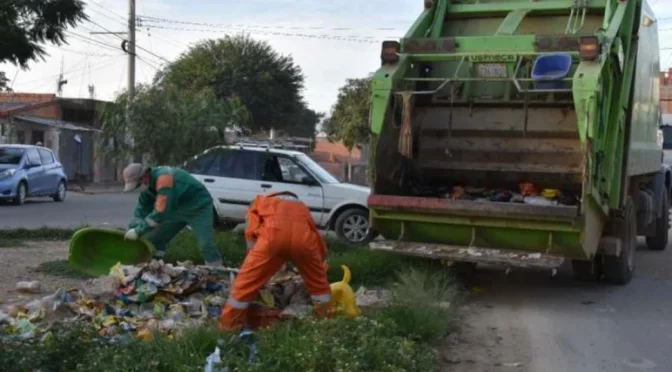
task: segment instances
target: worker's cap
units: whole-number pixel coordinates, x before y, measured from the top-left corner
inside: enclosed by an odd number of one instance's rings
[[[123,176],[125,185],[123,191],[126,192],[132,191],[136,189],[140,186],[140,180],[143,175],[148,169],[148,168],[139,163],[132,163],[127,166],[123,171]]]

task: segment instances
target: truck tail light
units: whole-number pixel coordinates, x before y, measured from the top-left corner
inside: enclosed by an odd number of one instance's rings
[[[381,60],[383,64],[394,64],[399,61],[399,57],[400,43],[396,41],[383,41],[382,45]]]
[[[588,61],[593,61],[597,60],[601,52],[601,46],[598,38],[594,36],[588,36],[584,37],[581,37],[579,41],[579,55],[581,60]]]

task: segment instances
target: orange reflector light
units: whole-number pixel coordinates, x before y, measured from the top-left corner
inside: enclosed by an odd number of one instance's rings
[[[393,64],[399,62],[399,55],[398,55],[400,48],[400,43],[396,41],[383,41],[382,45],[381,60],[383,64]]]
[[[601,47],[598,38],[594,36],[589,36],[585,37],[581,37],[579,43],[579,55],[581,60],[588,61],[593,61],[597,60],[600,54]]]

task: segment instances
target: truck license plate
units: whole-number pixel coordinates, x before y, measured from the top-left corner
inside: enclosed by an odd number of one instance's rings
[[[478,64],[478,76],[484,78],[492,78],[496,77],[498,78],[507,77],[507,73],[506,64],[487,63],[489,64]]]

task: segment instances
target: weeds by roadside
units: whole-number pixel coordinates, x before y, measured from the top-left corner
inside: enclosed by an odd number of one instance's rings
[[[68,261],[63,259],[64,260],[57,260],[44,262],[39,264],[35,271],[43,274],[61,277],[77,279],[85,279],[89,278],[89,276],[82,274],[75,270],[71,267]]]
[[[44,227],[37,229],[27,229],[23,228],[13,229],[8,229],[0,230],[0,241],[13,240],[20,240],[24,241],[31,240],[45,240],[58,241],[69,240],[76,231],[86,226],[81,226],[83,227],[71,229],[55,228]]]
[[[27,246],[27,245],[24,241],[16,239],[2,239],[4,240],[0,240],[0,248],[18,248]]]
[[[244,346],[234,343],[225,344],[221,357],[232,370],[241,371],[415,371],[433,371],[436,360],[433,346],[450,331],[458,297],[457,285],[442,266],[430,261],[386,254],[348,245],[334,239],[327,239],[329,250],[329,281],[334,282],[342,279],[341,263],[348,265],[352,271],[352,286],[388,286],[392,291],[392,300],[387,308],[365,311],[365,316],[356,320],[342,319],[297,321],[278,324],[274,328],[258,332],[259,358],[257,362],[248,364]],[[192,329],[173,339],[158,335],[152,342],[135,341],[111,345],[100,340],[93,329],[65,324],[55,327],[48,341],[0,342],[0,365],[13,371],[189,371],[202,371],[205,359],[213,350],[221,335],[213,326]],[[245,257],[244,237],[239,232],[217,232],[215,238],[226,265],[239,266]],[[191,232],[185,231],[172,242],[166,256],[166,261],[200,260],[197,244]],[[71,269],[65,259],[42,264],[37,270],[47,274],[70,277],[81,277]],[[44,239],[69,238],[74,231],[43,229],[36,234]],[[36,239],[29,230],[11,232],[14,238]]]
[[[456,288],[450,277],[421,271],[409,271],[400,275],[393,287],[393,303],[390,308],[377,311],[355,320],[340,318],[325,320],[306,320],[281,323],[270,329],[257,332],[258,342],[258,358],[254,363],[248,364],[245,345],[233,341],[232,335],[221,335],[214,327],[202,327],[188,330],[173,339],[158,335],[150,342],[137,341],[111,345],[96,339],[97,335],[93,330],[79,326],[65,325],[54,328],[52,337],[46,341],[0,342],[0,365],[13,371],[25,371],[40,370],[57,372],[66,371],[202,371],[205,359],[214,349],[220,336],[224,343],[221,353],[224,366],[243,372],[280,371],[431,371],[436,369],[436,358],[433,346],[449,329],[453,306],[447,307],[444,303],[455,302]]]

